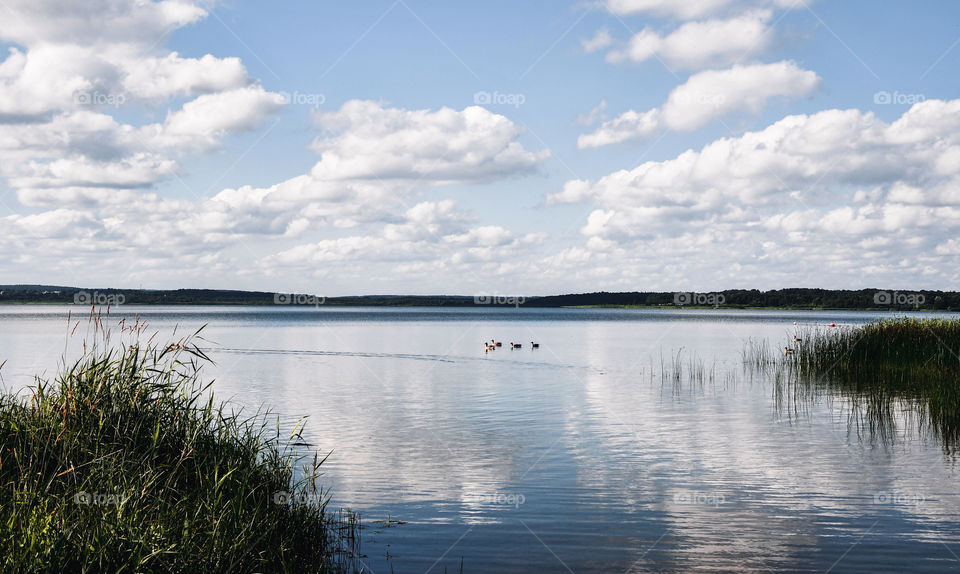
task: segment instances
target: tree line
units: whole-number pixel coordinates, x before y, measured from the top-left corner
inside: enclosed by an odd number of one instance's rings
[[[960,292],[927,290],[913,291],[886,289],[837,290],[809,288],[790,288],[764,291],[753,289],[732,289],[706,293],[638,291],[632,292],[599,292],[510,298],[520,301],[519,307],[642,307],[719,306],[737,308],[837,309],[911,309],[960,311]],[[196,289],[152,290],[99,289],[38,285],[0,285],[0,303],[96,304],[100,303],[156,305],[282,305],[299,300],[286,294],[256,291]],[[478,306],[495,299],[460,295],[366,295],[362,296],[324,297],[311,296],[311,301],[321,300],[323,305],[338,306],[443,306],[466,307]]]

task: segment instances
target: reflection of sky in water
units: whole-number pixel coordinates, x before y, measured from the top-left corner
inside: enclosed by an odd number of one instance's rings
[[[778,405],[772,383],[743,374],[740,354],[746,339],[769,337],[774,348],[793,332],[793,321],[808,325],[859,323],[881,315],[859,313],[570,310],[419,310],[375,311],[217,308],[146,310],[149,322],[166,336],[177,322],[184,333],[204,323],[214,365],[204,368],[220,396],[248,406],[269,405],[288,426],[301,416],[309,416],[305,437],[330,456],[322,482],[332,488],[334,504],[360,509],[368,521],[390,517],[409,524],[365,531],[366,562],[375,571],[389,570],[387,551],[397,572],[454,569],[463,555],[467,571],[720,570],[828,570],[840,559],[834,571],[939,570],[960,567],[960,504],[953,465],[933,439],[922,437],[906,411],[896,417],[893,441],[860,440],[850,423],[848,402],[840,398]],[[53,369],[64,348],[65,322],[58,307],[0,309],[0,349],[9,362],[2,372],[7,388],[27,384],[32,373]],[[684,370],[694,355],[707,369],[705,382],[660,380],[661,363],[669,370],[678,351]],[[481,343],[494,337],[506,346],[485,354]],[[508,350],[509,341],[523,342],[523,349]]]

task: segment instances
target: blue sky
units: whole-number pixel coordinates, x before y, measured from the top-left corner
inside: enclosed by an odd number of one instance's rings
[[[960,251],[960,150],[956,74],[960,58],[960,5],[947,1],[918,3],[767,0],[446,3],[440,2],[284,3],[100,0],[77,6],[53,1],[38,7],[25,0],[0,6],[0,161],[0,247],[12,255],[0,261],[0,283],[55,283],[87,286],[222,287],[322,293],[545,293],[606,290],[826,287],[957,288]]]

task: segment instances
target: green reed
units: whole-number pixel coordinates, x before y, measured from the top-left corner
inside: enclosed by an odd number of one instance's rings
[[[208,383],[201,382],[198,370],[210,359],[193,343],[199,332],[168,346],[140,342],[144,324],[120,325],[121,337],[133,338],[128,344],[113,344],[98,314],[90,316],[97,339],[84,349],[82,357],[49,381],[37,380],[27,394],[0,395],[0,570],[26,572],[293,572],[344,571],[359,551],[359,518],[351,513],[331,515],[316,482],[323,459],[299,453],[293,443],[302,443],[300,424],[288,437],[261,412],[248,417],[215,402]]]
[[[753,341],[746,347],[743,357],[746,364],[762,369],[773,368],[794,397],[808,398],[827,392],[837,392],[846,397],[855,398],[869,427],[883,435],[888,432],[897,413],[914,413],[920,425],[929,425],[950,449],[960,443],[960,320],[896,318],[853,327],[803,329],[797,332],[798,341],[787,341],[793,353],[770,351],[766,343]]]

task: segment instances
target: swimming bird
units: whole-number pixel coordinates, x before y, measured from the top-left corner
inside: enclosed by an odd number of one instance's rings
[[[502,342],[497,341],[496,343],[495,341],[495,345],[496,347],[500,347],[502,346]]]
[[[802,339],[795,336],[794,335],[793,341],[796,342],[801,342],[802,340]]]
[[[491,345],[493,344],[487,343],[485,341],[485,351],[487,352],[493,350],[495,350],[495,346]]]
[[[794,354],[794,350],[788,347],[784,347],[784,350],[785,354]]]
[[[523,346],[519,343],[515,343],[511,342],[510,344],[510,348],[513,349],[518,349],[522,347]]]
[[[539,344],[531,341],[531,348],[535,349],[539,348]]]

